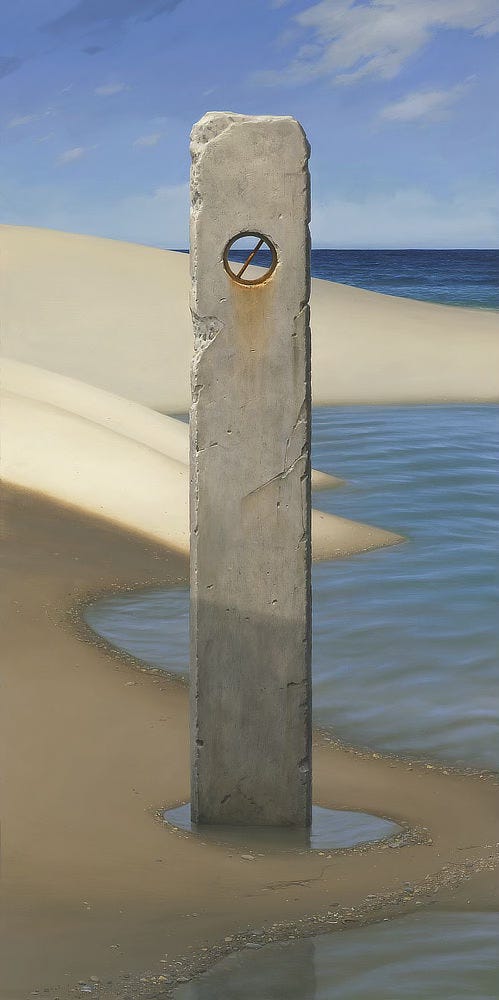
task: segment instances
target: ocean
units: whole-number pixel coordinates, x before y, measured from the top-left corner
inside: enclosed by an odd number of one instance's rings
[[[340,407],[317,410],[313,415],[313,466],[346,479],[345,487],[314,496],[315,507],[391,529],[407,538],[403,545],[313,567],[313,685],[315,722],[353,745],[466,767],[499,769],[499,712],[497,671],[499,585],[498,530],[499,465],[497,458],[499,407],[490,405]],[[225,961],[193,985],[177,988],[174,1000],[208,1000],[216,996],[250,1000],[386,1000],[448,1000],[468,996],[481,1000],[497,997],[499,964],[491,943],[498,926],[495,914],[423,914],[286,946],[273,946]],[[465,307],[498,309],[498,251],[362,251],[312,250],[312,272],[316,276],[377,291]],[[188,591],[183,589],[105,598],[87,609],[87,622],[108,640],[150,664],[183,673],[188,671]]]
[[[393,250],[346,250],[313,248],[311,252],[311,274],[315,277],[359,287],[391,295],[425,300],[437,303],[476,308],[499,309],[499,251],[494,249],[424,250],[415,249]],[[254,259],[254,264],[269,265],[270,251],[259,251]],[[233,251],[232,256],[238,260],[245,260],[249,251]]]

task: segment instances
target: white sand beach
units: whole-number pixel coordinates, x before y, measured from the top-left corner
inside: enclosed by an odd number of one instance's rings
[[[188,257],[184,254],[45,230],[0,226],[2,327],[1,407],[0,412],[4,596],[2,606],[4,649],[0,733],[2,769],[2,913],[0,919],[0,1000],[20,1000],[34,991],[67,998],[79,980],[99,977],[102,997],[155,996],[244,942],[253,929],[263,927],[268,938],[334,929],[410,911],[430,900],[451,907],[447,889],[463,886],[476,908],[489,906],[498,789],[492,779],[355,751],[315,733],[314,802],[325,806],[367,811],[396,820],[411,834],[405,846],[259,858],[250,864],[228,847],[206,843],[160,824],[157,812],[189,800],[187,687],[112,651],[82,624],[82,607],[98,593],[177,584],[189,575],[187,426],[170,415],[188,411],[192,336],[188,306]],[[496,315],[394,298],[317,280],[312,281],[313,403],[487,402],[498,398],[499,352]],[[313,516],[314,559],[342,558],[403,541],[397,533],[316,511]],[[315,470],[314,488],[339,487],[341,481]],[[415,889],[408,900],[402,888],[408,881]]]
[[[192,350],[192,333],[189,309],[189,256],[116,241],[23,227],[0,226],[2,326],[2,354],[62,374],[170,414],[187,412],[190,404],[189,372]],[[496,316],[484,310],[470,310],[389,296],[312,278],[311,311],[313,404],[319,406],[355,403],[482,402],[498,399],[499,351]]]
[[[69,378],[4,358],[0,366],[2,429],[2,478],[5,483],[51,497],[78,510],[109,521],[163,543],[184,554],[189,553],[188,504],[188,427],[180,421]],[[313,556],[315,560],[338,558],[400,542],[402,537],[390,532],[314,510],[312,516]],[[323,489],[338,486],[341,480],[314,470],[312,483]]]

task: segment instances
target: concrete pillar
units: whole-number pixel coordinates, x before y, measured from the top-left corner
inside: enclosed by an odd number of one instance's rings
[[[311,813],[311,607],[310,457],[309,204],[308,145],[301,126],[291,117],[248,117],[226,113],[209,113],[193,128],[191,138],[191,301],[195,346],[192,366],[191,453],[191,675],[192,819],[197,823],[308,826]],[[223,253],[232,239],[247,232],[262,235],[275,251],[274,268],[264,281],[249,284],[260,276],[249,267],[236,279]],[[236,274],[243,265],[231,265]]]

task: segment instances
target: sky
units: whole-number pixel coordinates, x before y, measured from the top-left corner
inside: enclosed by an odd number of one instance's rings
[[[497,185],[499,114],[499,0],[253,0],[242,3],[235,0],[17,0],[0,7],[0,222],[47,227],[173,248],[188,247],[189,134],[193,123],[208,111],[219,110],[250,114],[291,114],[302,123],[311,145],[312,239],[316,247],[495,247],[499,236],[499,199]]]

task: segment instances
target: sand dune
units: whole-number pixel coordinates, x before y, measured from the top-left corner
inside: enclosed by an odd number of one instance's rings
[[[75,379],[6,358],[0,359],[0,386],[6,391],[58,407],[124,435],[185,465],[189,465],[189,436],[188,425],[181,420],[163,414]],[[312,470],[312,490],[317,491],[335,488],[345,483],[342,479],[317,470]]]
[[[102,1000],[159,995],[167,975],[170,985],[241,946],[257,927],[267,939],[332,930],[409,911],[428,902],[455,906],[456,890],[475,908],[489,905],[496,791],[492,781],[340,748],[325,736],[315,735],[314,802],[327,806],[369,811],[398,820],[408,833],[405,845],[287,856],[260,855],[250,864],[234,850],[167,828],[154,820],[155,811],[188,800],[188,706],[185,686],[136,667],[95,640],[81,622],[82,603],[100,592],[184,583],[187,575],[187,430],[181,422],[153,410],[178,413],[188,410],[192,335],[187,305],[188,257],[100,239],[16,227],[0,227],[3,352],[1,416],[5,585],[0,739],[2,766],[2,911],[0,915],[0,998],[12,1000],[42,992],[63,998],[74,996],[77,981],[100,976]],[[495,316],[395,299],[324,282],[312,282],[315,403],[489,400],[497,395]],[[400,541],[394,534],[315,511],[313,517],[313,558],[335,558]]]
[[[192,351],[192,333],[188,305],[188,255],[103,239],[24,227],[0,226],[2,326],[3,354],[75,378],[167,413],[186,412],[190,403],[189,370]],[[315,405],[441,401],[490,401],[498,398],[499,344],[496,315],[484,311],[455,308],[387,296],[316,279],[312,281],[311,312],[313,359],[313,396]]]
[[[192,349],[187,255],[112,241],[30,228],[0,226],[2,259],[3,349],[6,358],[3,371],[2,475],[8,483],[41,493],[187,553],[188,454],[187,427],[160,412],[185,412],[190,404],[189,371]],[[493,398],[498,384],[492,360],[497,349],[494,316],[477,311],[454,309],[378,295],[322,281],[312,281],[313,383],[315,403]],[[401,541],[392,533],[313,511],[313,550],[315,559],[338,558]],[[316,489],[339,485],[340,480],[314,470],[313,485]]]
[[[186,426],[178,421],[70,379],[8,361],[3,363],[1,410],[2,433],[1,474],[4,482],[48,497],[86,514],[99,517],[185,554],[189,551],[188,501],[189,483],[186,449]],[[312,512],[312,546],[314,560],[340,558],[393,544],[402,540],[399,536],[387,531],[317,511]]]

